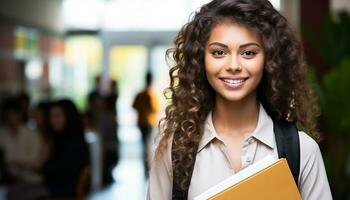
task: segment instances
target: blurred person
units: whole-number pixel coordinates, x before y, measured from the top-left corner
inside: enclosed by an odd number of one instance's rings
[[[101,136],[102,147],[102,151],[103,157],[102,156],[103,164],[103,178],[102,183],[105,187],[106,186],[110,184],[114,181],[112,174],[113,170],[116,166],[118,164],[119,158],[119,141],[117,135],[117,124],[116,122],[114,113],[110,111],[106,111],[100,115],[98,121],[98,129]]]
[[[93,89],[90,91],[89,96],[94,93],[102,94],[101,93],[101,75],[97,75],[94,80],[94,82]]]
[[[19,103],[17,98],[10,98],[5,101],[3,107],[3,112],[4,126],[0,130],[0,149],[3,151],[5,164],[14,182],[38,182],[39,178],[35,172],[39,166],[37,162],[40,152],[40,140],[38,134],[26,127],[22,120],[22,115]]]
[[[84,127],[85,135],[85,139],[88,144],[90,155],[90,160],[91,178],[90,183],[91,181],[91,190],[94,191],[98,190],[101,186],[102,176],[102,152],[101,150],[102,148],[100,135],[97,132],[94,126],[93,126],[91,118],[87,112],[86,112],[82,114],[82,116]]]
[[[99,93],[95,91],[91,93],[88,97],[88,108],[85,114],[85,123],[88,129],[95,131],[101,142],[102,155],[102,185],[106,186],[110,184],[114,181],[112,174],[113,169],[115,168],[119,160],[119,142],[117,136],[117,124],[115,110],[108,103],[106,97],[104,97]],[[115,102],[113,106],[115,108]]]
[[[110,80],[109,85],[109,93],[104,97],[105,105],[104,114],[100,117],[99,124],[102,138],[103,150],[104,154],[103,158],[104,162],[103,184],[107,185],[113,182],[112,172],[118,163],[119,159],[119,153],[120,143],[118,137],[118,129],[117,110],[117,106],[116,106],[119,95],[117,85],[117,81],[113,80]]]
[[[117,116],[117,109],[116,105],[118,98],[119,94],[118,90],[118,86],[117,81],[113,80],[110,80],[109,88],[109,92],[106,96],[105,98],[107,107],[107,109],[111,111]]]
[[[158,111],[158,101],[156,96],[151,86],[152,82],[152,78],[153,78],[151,73],[147,73],[145,79],[145,83],[146,81],[145,87],[141,92],[137,94],[133,102],[132,106],[136,111],[138,116],[137,121],[137,125],[141,133],[142,142],[143,148],[143,158],[144,164],[145,176],[148,177],[148,169],[149,171],[148,159],[149,145],[148,145],[151,134],[152,129],[156,122],[156,115]]]
[[[44,164],[42,168],[43,179],[43,184],[49,196],[58,197],[70,197],[75,196],[76,188],[78,179],[84,167],[87,166],[89,157],[88,149],[84,139],[84,130],[81,117],[75,105],[71,100],[63,99],[52,103],[49,112],[49,127],[51,142],[49,159]]]
[[[32,119],[34,123],[34,128],[33,126],[34,131],[38,134],[40,141],[40,150],[39,157],[37,161],[40,166],[47,160],[50,153],[50,147],[52,138],[50,138],[49,129],[49,112],[51,103],[47,101],[44,101],[40,102],[34,107],[32,115]]]
[[[89,93],[87,97],[87,109],[85,113],[83,114],[84,126],[87,125],[91,128],[92,128],[96,127],[96,123],[95,125],[96,119],[96,113],[100,112],[103,106],[103,100],[101,94],[101,76],[99,75],[94,78],[94,84],[92,89]]]
[[[28,124],[27,123],[29,119],[30,100],[30,97],[26,92],[22,91],[21,93],[16,96],[19,105],[20,111],[22,115],[22,120],[24,124]]]
[[[102,99],[99,94],[100,93],[95,92],[91,92],[88,96],[87,101],[87,107],[86,111],[82,115],[85,132],[86,141],[89,143],[89,148],[91,155],[90,161],[91,165],[91,181],[92,185],[91,186],[93,190],[97,190],[101,187],[102,179],[102,162],[103,158],[102,153],[102,149],[101,136],[98,131],[97,122],[97,116],[102,105]]]
[[[100,94],[100,93],[96,91],[93,91],[88,95],[87,100],[87,107],[86,111],[83,115],[84,128],[87,130],[92,130],[90,131],[98,132],[98,119],[100,115],[103,111],[104,107],[104,102],[103,98]]]

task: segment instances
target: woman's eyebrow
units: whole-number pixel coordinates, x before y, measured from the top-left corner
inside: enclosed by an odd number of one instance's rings
[[[257,43],[253,42],[249,42],[251,43],[247,43],[239,46],[239,48],[244,48],[250,46],[256,46],[260,48],[262,47]],[[214,45],[220,46],[224,48],[229,48],[228,45],[222,44],[224,43],[217,42],[213,42],[209,44],[208,47]]]
[[[224,48],[228,48],[228,46],[222,43],[218,42],[213,42],[209,44],[208,47],[214,45],[220,46]]]
[[[248,46],[256,46],[260,48],[262,47],[257,43],[253,42],[251,42],[246,44],[240,45],[239,49],[240,48],[244,48]]]

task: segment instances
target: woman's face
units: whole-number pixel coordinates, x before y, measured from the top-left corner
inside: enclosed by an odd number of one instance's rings
[[[50,123],[54,131],[58,131],[58,132],[63,130],[65,125],[66,121],[63,111],[60,107],[56,106],[55,106],[51,108],[50,113]]]
[[[205,47],[205,68],[208,81],[216,92],[217,97],[220,97],[230,101],[241,101],[247,98],[256,98],[256,89],[262,78],[264,66],[264,51],[260,36],[255,32],[239,24],[226,22],[228,23],[217,24],[213,29]]]
[[[21,124],[21,116],[19,112],[12,110],[8,110],[10,111],[7,111],[5,118],[7,126],[15,128],[15,127],[19,127]]]

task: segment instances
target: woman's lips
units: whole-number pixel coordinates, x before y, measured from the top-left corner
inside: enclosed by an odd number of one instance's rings
[[[220,78],[221,82],[222,81],[226,88],[231,89],[240,89],[245,83],[248,78],[233,78],[235,79],[227,78]]]

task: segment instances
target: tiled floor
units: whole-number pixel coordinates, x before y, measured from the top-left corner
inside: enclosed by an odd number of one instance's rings
[[[147,181],[145,181],[143,164],[141,154],[142,156],[142,149],[140,135],[136,127],[131,126],[129,127],[121,128],[119,136],[121,143],[121,159],[118,165],[115,169],[113,175],[116,181],[109,187],[97,192],[90,195],[87,199],[90,200],[144,200],[146,196]]]

